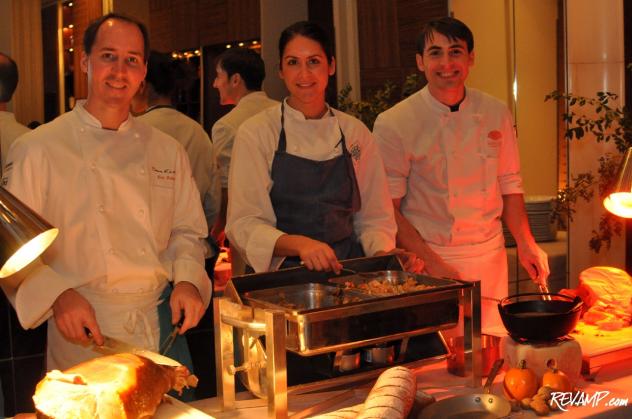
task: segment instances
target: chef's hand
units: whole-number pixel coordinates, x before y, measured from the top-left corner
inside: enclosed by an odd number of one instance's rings
[[[172,313],[172,324],[175,325],[181,320],[182,312],[184,312],[184,320],[179,332],[179,334],[183,334],[191,328],[196,326],[204,314],[204,305],[198,289],[192,283],[185,281],[181,281],[176,284],[173,290],[170,300],[170,306]]]
[[[442,278],[461,279],[459,272],[443,260],[439,255],[435,254],[429,254],[427,258],[424,260],[425,264],[424,268],[424,272],[433,277]]]
[[[96,320],[94,309],[90,303],[78,292],[71,288],[66,290],[58,296],[53,305],[53,315],[57,327],[64,337],[68,339],[85,343],[89,342],[90,338],[86,333],[86,328],[90,332],[94,341],[97,345],[103,345],[104,340]]]
[[[332,271],[337,275],[341,273],[342,266],[338,261],[336,254],[328,244],[303,236],[299,236],[299,241],[298,250],[299,256],[304,265],[310,270],[323,271]]]
[[[425,264],[423,260],[417,256],[414,252],[406,251],[405,249],[395,248],[388,252],[384,251],[380,251],[376,252],[374,256],[393,255],[397,255],[402,263],[405,271],[415,273],[421,273],[423,269]]]
[[[538,284],[545,285],[550,272],[547,254],[533,241],[527,241],[529,242],[517,244],[517,249],[518,257],[521,264],[525,269],[534,283]]]

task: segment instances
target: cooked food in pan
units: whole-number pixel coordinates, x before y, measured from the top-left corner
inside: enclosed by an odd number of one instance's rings
[[[398,294],[412,292],[433,288],[436,286],[424,284],[420,284],[413,278],[408,277],[403,283],[398,283],[389,278],[376,279],[372,279],[365,282],[347,281],[344,284],[346,288],[356,288],[368,293],[377,295],[392,294]]]

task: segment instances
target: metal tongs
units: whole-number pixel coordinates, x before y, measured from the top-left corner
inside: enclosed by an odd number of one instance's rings
[[[549,290],[547,285],[546,282],[543,284],[538,284],[539,291],[543,294],[542,296],[543,300],[545,300],[549,301],[552,299],[550,295],[549,294]]]
[[[166,355],[173,345],[177,337],[184,320],[183,316],[180,321],[176,324],[170,334],[168,335],[160,346],[159,350],[159,354]]]

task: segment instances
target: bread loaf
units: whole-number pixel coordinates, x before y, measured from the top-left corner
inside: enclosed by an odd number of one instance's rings
[[[123,353],[99,358],[84,362],[63,372],[56,370],[49,372],[38,384],[33,398],[38,417],[61,419],[88,419],[97,418],[120,419],[135,419],[152,417],[163,398],[165,393],[171,389],[179,391],[184,387],[197,385],[197,378],[189,373],[185,366],[176,367],[160,365],[144,357],[127,353]]]
[[[402,419],[406,418],[412,407],[415,396],[416,388],[416,379],[412,371],[405,367],[393,367],[383,372],[378,378],[375,384],[367,397],[363,409],[358,416],[358,419]]]
[[[365,405],[361,403],[353,406],[342,408],[328,413],[308,418],[311,419],[355,419],[362,410]]]

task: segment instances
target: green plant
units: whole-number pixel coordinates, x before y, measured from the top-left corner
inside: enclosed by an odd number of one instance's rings
[[[598,142],[614,142],[618,153],[607,153],[599,158],[599,165],[596,176],[591,172],[581,173],[572,177],[571,182],[564,188],[558,191],[558,195],[555,203],[554,218],[561,228],[567,228],[567,220],[572,222],[575,211],[574,207],[579,199],[589,202],[594,196],[595,188],[597,188],[599,200],[603,200],[611,189],[622,157],[625,152],[632,144],[632,117],[627,108],[612,106],[611,101],[617,100],[617,95],[610,92],[597,92],[596,97],[591,98],[570,94],[566,94],[555,91],[545,96],[545,100],[565,101],[568,105],[569,112],[563,114],[563,120],[567,125],[565,136],[567,140],[582,140],[589,134]],[[623,229],[623,222],[617,217],[605,211],[601,215],[598,230],[593,230],[589,246],[595,253],[599,252],[604,245],[610,248],[613,235],[620,236]]]
[[[380,113],[388,109],[401,100],[407,97],[421,88],[422,78],[420,74],[416,73],[407,76],[399,91],[395,83],[388,81],[379,89],[371,94],[368,99],[355,101],[349,97],[352,90],[351,86],[347,84],[340,91],[338,95],[338,109],[354,116],[362,121],[372,130],[375,120]]]

